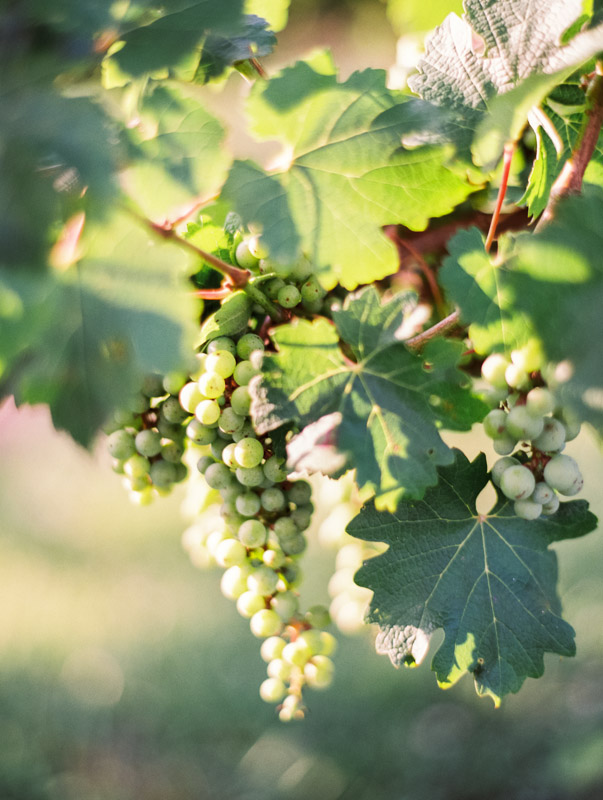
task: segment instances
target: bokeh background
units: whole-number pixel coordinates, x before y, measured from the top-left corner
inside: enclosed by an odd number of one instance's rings
[[[473,800],[600,800],[603,788],[603,532],[556,546],[565,616],[576,629],[578,653],[574,660],[547,656],[545,677],[527,681],[519,695],[507,698],[500,710],[476,697],[469,677],[446,693],[438,689],[427,662],[418,669],[397,671],[374,651],[370,635],[340,639],[335,685],[325,692],[308,692],[309,713],[303,722],[283,726],[257,693],[265,672],[257,641],[219,590],[220,571],[195,570],[181,546],[180,494],[144,509],[131,506],[100,445],[90,455],[53,430],[44,408],[16,409],[8,400],[0,409],[0,800]],[[396,36],[387,20],[385,5],[377,1],[311,3],[293,0],[291,24],[268,68],[272,69],[315,47],[330,46],[344,74],[368,66],[390,67],[396,59]],[[602,455],[586,432],[567,449],[583,466],[586,496],[596,514],[603,515]],[[311,603],[328,601],[326,587],[334,556],[313,542],[305,559],[305,596]],[[399,59],[413,50],[414,28],[439,21],[417,14],[422,4],[398,2],[397,33],[404,33]],[[235,76],[210,104],[226,123],[236,128],[242,82]],[[242,135],[232,142],[238,154],[258,156]],[[455,3],[423,2],[439,18]],[[466,449],[475,453],[481,443],[476,435],[467,437]]]

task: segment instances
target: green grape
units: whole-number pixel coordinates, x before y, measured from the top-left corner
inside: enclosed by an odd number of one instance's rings
[[[552,500],[542,506],[542,513],[546,515],[552,515],[556,513],[559,507],[560,503],[559,498],[555,495]]]
[[[286,500],[284,493],[279,489],[275,487],[264,489],[261,495],[261,506],[269,513],[277,512],[285,508]]]
[[[301,295],[297,287],[291,284],[287,284],[279,291],[277,299],[281,306],[288,309],[295,307],[301,300]]]
[[[286,557],[281,549],[270,548],[265,550],[262,557],[263,562],[267,565],[275,569],[281,568],[286,562]]]
[[[231,396],[231,407],[236,413],[244,417],[249,414],[251,403],[251,397],[248,388],[245,386],[238,386],[233,392]]]
[[[218,421],[222,410],[216,400],[204,399],[195,407],[195,416],[200,423],[206,426],[211,426]]]
[[[320,312],[323,304],[321,300],[310,300],[302,299],[302,305],[304,309],[311,313],[316,314]]]
[[[538,437],[532,439],[532,446],[542,452],[556,452],[564,449],[566,432],[563,424],[553,417],[549,417],[544,420],[544,426],[542,431]]]
[[[182,443],[184,442],[185,435],[185,428],[180,424],[173,423],[169,422],[164,418],[161,415],[157,423],[157,428],[162,437]]]
[[[245,386],[250,382],[251,378],[258,374],[258,370],[247,360],[238,362],[234,370],[233,377],[236,383],[240,386]]]
[[[289,275],[292,282],[303,283],[312,273],[312,265],[306,257],[302,255],[295,264],[291,266]]]
[[[135,454],[129,458],[124,463],[124,473],[128,476],[134,478],[140,477],[149,473],[150,467],[150,463],[147,458],[139,454]]]
[[[139,414],[145,413],[149,407],[149,401],[147,397],[142,393],[138,393],[130,398],[127,403],[127,407],[132,413]]]
[[[164,460],[177,465],[181,460],[184,453],[184,449],[180,444],[173,442],[168,442],[162,445],[161,450],[161,455]]]
[[[235,444],[245,438],[256,438],[255,430],[249,419],[247,419],[242,428],[231,435]]]
[[[279,679],[283,681],[289,681],[292,675],[294,669],[291,665],[280,658],[274,658],[268,663],[267,672],[270,677]],[[283,645],[285,644],[283,639]]]
[[[126,474],[124,472],[124,463],[123,461],[118,459],[114,459],[112,465],[112,470],[116,473],[120,475]]]
[[[115,424],[120,427],[135,427],[139,421],[134,417],[134,414],[128,409],[116,409],[113,414],[113,419]]]
[[[259,520],[248,520],[240,526],[238,533],[238,538],[242,544],[249,548],[256,548],[264,545],[267,535],[267,531],[264,525]]]
[[[573,496],[578,493],[583,487],[583,479],[578,465],[574,459],[566,455],[556,455],[546,464],[543,474],[546,482],[549,486],[565,496]]]
[[[482,375],[486,381],[495,387],[502,389],[507,389],[507,384],[505,374],[510,362],[501,354],[496,353],[487,357],[483,363],[481,369]]]
[[[238,539],[228,538],[220,542],[215,551],[214,558],[219,565],[226,568],[241,565],[245,563],[247,559],[247,551],[244,545]]]
[[[264,351],[264,344],[261,338],[255,334],[251,333],[247,333],[240,338],[236,346],[237,355],[240,359],[244,360],[248,359],[252,352],[257,351]]]
[[[140,476],[135,476],[127,477],[123,480],[123,484],[125,489],[131,491],[141,491],[149,486],[150,482],[149,475],[146,473]]]
[[[545,482],[541,482],[537,483],[530,499],[534,502],[544,505],[550,502],[555,496],[554,490]]]
[[[259,497],[255,494],[251,492],[246,492],[235,499],[236,511],[244,517],[251,517],[256,515],[259,511],[261,506]]]
[[[505,438],[507,415],[502,409],[494,409],[487,414],[483,421],[484,431],[489,438],[496,439]]]
[[[505,457],[498,459],[493,466],[491,471],[492,481],[496,486],[500,486],[500,480],[505,470],[509,467],[515,465],[520,465],[520,462],[514,458],[506,455]]]
[[[252,270],[258,267],[259,259],[252,252],[249,244],[249,240],[244,240],[236,246],[235,257],[237,264],[242,268]]]
[[[321,633],[318,629],[310,629],[304,631],[299,635],[298,640],[303,641],[308,647],[312,656],[319,654],[322,648]]]
[[[149,474],[154,485],[160,487],[166,487],[176,482],[177,474],[176,465],[172,463],[163,460],[159,460],[151,464]]]
[[[328,656],[333,654],[337,648],[337,640],[333,635],[326,631],[321,631],[320,636],[321,643],[321,647],[320,654]]]
[[[217,350],[207,356],[204,366],[206,372],[215,373],[224,378],[228,378],[233,374],[236,364],[235,356],[227,350]]]
[[[515,501],[514,504],[514,513],[522,519],[531,520],[537,519],[541,515],[543,506],[539,503],[535,502],[530,499]]]
[[[222,336],[214,339],[210,342],[207,348],[207,353],[211,354],[217,351],[229,351],[233,356],[236,355],[236,346],[234,341],[228,337]]]
[[[197,468],[200,473],[204,474],[208,467],[217,462],[210,456],[204,455],[199,458],[197,462]]]
[[[263,285],[263,290],[267,297],[272,300],[276,300],[281,289],[286,285],[284,279],[283,281],[282,277],[288,278],[288,273],[280,277],[276,277],[270,280],[266,281]]]
[[[170,396],[164,400],[160,407],[160,414],[169,422],[175,424],[180,424],[189,417],[189,413],[182,407],[178,398],[173,396]]]
[[[294,666],[303,667],[312,655],[311,650],[306,643],[299,639],[287,644],[283,649],[281,656],[286,662]]]
[[[255,487],[260,486],[264,478],[264,474],[261,466],[257,466],[249,469],[238,467],[236,470],[236,475],[237,479],[243,486],[250,487]]]
[[[217,433],[214,427],[213,429],[201,424],[195,417],[189,423],[186,428],[186,434],[189,439],[196,444],[201,446],[211,444],[216,439]]]
[[[500,481],[500,487],[506,497],[515,501],[529,498],[534,490],[535,486],[535,480],[531,471],[526,467],[521,465],[517,466],[511,466],[506,469],[502,475]]]
[[[136,452],[136,448],[134,438],[129,432],[123,430],[117,430],[108,437],[107,446],[109,453],[115,458],[121,460],[126,460]]]
[[[315,276],[310,276],[306,282],[301,286],[301,296],[304,301],[307,302],[321,301],[324,297],[326,293],[318,281]]]
[[[188,477],[188,469],[185,464],[181,463],[173,464],[175,471],[176,476],[174,482],[178,483],[184,480]]]
[[[525,405],[517,405],[510,410],[507,416],[506,423],[507,432],[510,437],[514,437],[518,440],[529,440],[534,439],[540,435],[544,426],[544,419],[533,415],[529,412]]]
[[[263,470],[266,478],[274,483],[279,483],[285,480],[287,476],[287,473],[285,468],[284,459],[279,458],[276,456],[271,456],[265,463],[263,466]]]
[[[220,489],[219,490],[221,496],[224,501],[235,501],[237,497],[245,491],[245,487],[242,486],[237,480],[233,480],[232,483]]]
[[[261,683],[259,691],[261,697],[265,702],[272,703],[277,703],[281,701],[286,694],[287,691],[285,685],[281,680],[274,678],[268,678]]]
[[[278,581],[278,574],[272,569],[264,565],[252,569],[248,578],[248,589],[253,592],[266,596],[272,595],[275,592]]]
[[[507,368],[505,372],[505,379],[508,385],[512,388],[521,390],[526,389],[530,383],[529,375],[522,369],[515,364],[511,363]]]
[[[283,638],[275,636],[266,639],[262,644],[260,651],[262,659],[266,662],[271,662],[272,660],[280,658],[282,651],[285,646],[286,642]]]
[[[332,661],[326,656],[315,655],[311,661],[304,666],[304,673],[308,686],[318,689],[326,688],[332,683],[334,671],[334,666]]]
[[[271,609],[264,608],[256,612],[250,619],[250,628],[253,634],[259,638],[267,638],[278,634],[282,629],[283,624],[279,615]]]
[[[526,407],[529,412],[536,416],[545,416],[553,412],[555,408],[555,402],[552,393],[547,389],[543,387],[538,387],[533,389],[527,394],[526,401]]]
[[[179,402],[183,409],[193,415],[197,406],[205,397],[201,392],[197,383],[195,382],[189,382],[183,386],[179,394]]]
[[[188,379],[187,374],[177,371],[173,371],[166,374],[163,378],[163,387],[164,391],[171,395],[177,396],[183,387],[187,383]]]
[[[141,390],[144,395],[148,398],[162,397],[166,393],[164,389],[162,376],[157,374],[149,374],[143,378]]]
[[[331,618],[327,607],[321,604],[317,604],[308,609],[305,615],[305,619],[313,628],[323,628],[327,626],[331,623]]]
[[[206,397],[211,399],[215,399],[224,394],[225,386],[225,382],[222,376],[215,372],[205,372],[199,379],[198,384],[200,392]]]
[[[565,410],[561,414],[557,415],[564,426],[565,430],[565,441],[567,442],[571,441],[577,437],[581,429],[581,425],[579,421],[574,419],[569,416]]]
[[[290,516],[283,516],[275,521],[273,527],[274,533],[279,540],[283,539],[283,540],[297,537],[301,531]]]
[[[525,346],[518,350],[514,350],[511,354],[511,361],[520,369],[527,373],[531,373],[542,368],[543,358],[539,343],[535,340],[530,340]]]
[[[266,602],[264,596],[258,594],[252,591],[245,591],[238,597],[236,606],[239,614],[246,618],[251,618],[254,614],[263,609],[266,609]]]
[[[210,445],[210,452],[213,458],[217,460],[222,460],[223,456],[223,450],[229,445],[224,439],[216,438]]]
[[[237,431],[241,429],[245,421],[245,417],[238,414],[230,407],[226,407],[222,411],[219,418],[218,424],[221,432],[230,436]]]
[[[516,444],[516,440],[512,438],[501,438],[493,441],[493,448],[497,454],[502,456],[506,456],[513,452],[515,448]]]
[[[283,592],[279,592],[272,597],[270,604],[271,607],[281,618],[285,622],[291,619],[296,613],[299,605],[297,596],[292,591],[287,591]]]
[[[208,466],[204,474],[205,479],[210,488],[218,490],[225,488],[231,484],[233,479],[232,474],[226,465],[221,463],[216,462]]]
[[[298,555],[305,551],[307,546],[307,542],[304,536],[300,534],[296,537],[285,539],[281,541],[281,546],[285,554],[292,556]]]
[[[314,509],[313,504],[306,504],[300,506],[292,511],[291,510],[290,517],[292,520],[301,531],[306,530],[310,525],[311,519]]]
[[[264,451],[263,445],[258,439],[247,437],[237,442],[234,449],[234,457],[236,462],[240,467],[247,468],[252,468],[259,465],[263,459]]]
[[[312,495],[312,490],[311,486],[308,482],[301,480],[295,482],[287,494],[288,500],[298,506],[309,503]]]
[[[222,451],[221,457],[225,465],[229,467],[236,467],[237,465],[235,461],[235,450],[236,444],[233,442],[225,445]]]
[[[222,593],[225,597],[235,600],[247,591],[247,578],[251,568],[246,564],[244,565],[238,565],[228,568],[222,576],[220,585]]]
[[[142,506],[146,506],[151,504],[154,498],[154,494],[152,488],[148,486],[144,488],[145,489],[132,491],[129,497],[131,501],[137,505]]]
[[[136,448],[140,454],[149,458],[158,454],[161,450],[161,436],[158,432],[151,429],[141,431],[136,435],[135,440]]]

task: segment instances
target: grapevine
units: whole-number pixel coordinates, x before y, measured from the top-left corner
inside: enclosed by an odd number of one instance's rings
[[[148,0],[127,11],[120,3],[84,28],[90,50],[81,62],[63,64],[61,47],[49,55],[49,81],[22,72],[34,37],[24,36],[7,57],[6,80],[14,90],[30,78],[40,94],[20,100],[15,90],[0,98],[0,112],[9,122],[0,160],[7,172],[0,279],[0,372],[3,394],[13,394],[18,404],[47,402],[56,424],[88,447],[102,431],[114,469],[135,505],[146,506],[179,491],[193,517],[181,540],[195,566],[222,568],[221,592],[249,622],[268,672],[258,691],[285,722],[304,718],[308,689],[326,689],[334,679],[336,640],[329,625],[349,634],[374,622],[377,648],[397,666],[420,664],[438,627],[446,634],[431,663],[443,687],[471,673],[478,693],[499,702],[544,670],[544,653],[575,654],[574,635],[557,598],[555,541],[586,535],[598,525],[584,498],[580,462],[564,450],[584,430],[602,433],[600,326],[603,193],[603,24],[577,0],[491,5],[465,0],[463,18],[451,13],[426,39],[423,54],[403,88],[391,88],[382,70],[364,70],[341,80],[329,53],[316,53],[275,73],[262,62],[277,45],[274,18],[284,25],[286,2],[271,20],[249,13],[256,3],[196,3],[177,11]],[[239,71],[246,92],[246,124],[256,139],[278,140],[284,148],[278,168],[229,157],[223,125],[204,107],[204,86]],[[322,598],[302,608],[303,556],[312,538],[337,550],[334,573]],[[467,432],[480,423],[487,452],[473,461],[447,444],[446,431]],[[497,502],[487,513],[477,513],[476,498],[489,480],[496,488]],[[28,26],[13,9],[0,15],[0,31]],[[40,208],[17,202],[22,185],[35,188]],[[71,33],[58,25],[55,41],[69,44]],[[95,153],[84,141],[99,136]]]

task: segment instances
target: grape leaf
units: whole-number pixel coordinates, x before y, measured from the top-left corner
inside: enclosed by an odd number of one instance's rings
[[[560,383],[558,390],[563,404],[569,406],[603,434],[603,351],[599,344],[603,341],[603,266],[601,260],[603,249],[603,189],[589,186],[583,196],[565,199],[556,206],[554,221],[536,234],[519,236],[509,278],[519,308],[531,322],[542,341],[546,355],[554,362],[564,362],[564,368],[557,373]]]
[[[200,346],[218,337],[223,336],[229,337],[238,335],[246,329],[252,309],[253,303],[249,295],[242,291],[236,291],[229,295],[223,302],[220,308],[206,319],[201,328],[197,344]]]
[[[573,22],[582,15],[582,0],[534,0],[528,4],[523,0],[465,0],[465,18],[450,14],[427,40],[425,56],[419,64],[419,74],[408,79],[411,89],[434,104],[450,109],[451,113],[446,135],[456,143],[460,152],[467,153],[479,125],[485,125],[477,139],[475,151],[476,162],[491,168],[500,154],[505,137],[502,133],[498,136],[498,150],[492,147],[493,122],[486,117],[496,107],[497,97],[511,90],[530,77],[542,85],[540,95],[531,95],[535,103],[552,89],[546,76],[559,73],[555,80],[561,81],[577,65],[588,59],[601,48],[601,32],[599,28],[580,33],[567,44],[563,44],[563,35]],[[500,113],[494,126],[505,128],[510,124],[509,115]],[[516,117],[512,125],[514,134],[522,125]],[[488,140],[484,152],[480,152],[484,135]],[[521,115],[526,119],[529,108],[521,108]]]
[[[165,83],[152,83],[137,107],[137,124],[131,129],[136,156],[132,165],[124,172],[122,180],[125,189],[147,215],[162,220],[170,217],[175,210],[188,209],[199,196],[210,196],[216,192],[224,179],[230,159],[223,147],[225,132],[218,120],[206,111],[195,95],[194,90],[185,86],[178,87]]]
[[[0,306],[5,306],[0,333],[0,362],[4,367],[3,383],[6,390],[14,392],[17,403],[48,403],[55,425],[70,432],[77,441],[87,445],[116,406],[125,404],[129,396],[138,391],[143,375],[148,372],[162,372],[189,364],[194,333],[192,297],[184,281],[188,259],[178,248],[154,240],[127,217],[115,217],[106,223],[93,226],[82,243],[83,258],[66,271],[41,276],[4,270],[0,285]]]
[[[528,317],[516,304],[516,293],[509,281],[509,271],[504,259],[493,260],[485,251],[483,234],[476,228],[457,232],[448,244],[449,256],[444,261],[439,274],[441,284],[448,296],[459,308],[462,322],[469,326],[469,335],[478,354],[487,354],[496,350],[510,350],[521,347],[530,337],[532,330]]]
[[[280,31],[284,29],[287,23],[290,0],[245,0],[244,10],[248,14],[253,14],[266,20],[273,31]]]
[[[460,14],[462,10],[462,0],[432,0],[428,3],[421,0],[387,0],[387,15],[397,33],[402,36],[415,32],[429,31],[441,22],[448,13],[453,12]]]
[[[204,41],[200,59],[193,79],[195,83],[206,83],[221,76],[230,65],[254,57],[259,58],[270,54],[276,44],[276,37],[272,31],[266,30],[266,20],[256,16],[247,16],[242,32],[228,35],[210,34]]]
[[[311,63],[300,62],[272,79],[266,86],[255,85],[249,103],[253,131],[258,138],[278,139],[286,145],[287,167],[268,173],[250,162],[236,162],[222,191],[246,223],[255,222],[263,227],[262,238],[273,258],[285,263],[295,261],[302,249],[312,262],[323,286],[328,289],[339,283],[349,290],[387,275],[398,269],[395,249],[380,230],[385,223],[400,222],[414,229],[425,229],[429,219],[449,212],[477,187],[468,185],[465,175],[456,175],[444,165],[451,151],[436,145],[407,149],[400,144],[402,137],[426,126],[438,111],[425,104],[385,89],[385,73],[373,70],[353,74],[347,81],[339,83],[327,58],[322,56]]]
[[[539,216],[546,207],[552,186],[559,171],[557,153],[552,140],[539,126],[535,131],[537,143],[537,149],[525,192],[520,201],[520,205],[525,205],[531,217]]]
[[[478,694],[491,696],[497,706],[505,694],[518,691],[526,677],[539,677],[544,671],[543,655],[546,651],[568,656],[575,654],[573,629],[560,617],[560,605],[556,592],[557,570],[556,554],[548,548],[554,541],[581,536],[595,529],[597,521],[585,501],[563,503],[556,515],[530,522],[514,516],[513,504],[500,494],[496,506],[485,516],[475,511],[475,500],[489,478],[483,453],[471,464],[459,450],[454,464],[441,468],[439,485],[426,491],[423,501],[402,503],[395,513],[378,512],[371,501],[346,528],[351,535],[370,541],[382,541],[390,545],[385,553],[367,561],[356,574],[355,582],[374,591],[368,619],[379,624],[378,651],[388,654],[394,665],[418,663],[425,654],[431,634],[438,628],[444,629],[445,639],[433,658],[432,667],[442,688],[455,684],[466,672],[472,672]]]
[[[343,308],[333,312],[334,326],[322,318],[312,323],[303,320],[275,329],[272,338],[278,349],[277,354],[265,354],[261,374],[251,382],[253,420],[258,432],[265,433],[293,420],[302,428],[329,416],[327,446],[334,446],[356,466],[358,484],[375,488],[378,507],[394,508],[401,496],[421,497],[426,487],[437,481],[436,465],[451,462],[451,452],[441,439],[437,429],[442,425],[465,429],[482,417],[484,409],[481,403],[471,406],[471,395],[459,386],[455,401],[467,400],[476,414],[470,421],[459,417],[457,406],[452,404],[441,382],[450,376],[448,371],[434,364],[425,370],[422,360],[395,337],[404,318],[400,301],[395,298],[382,304],[377,290],[370,288],[348,298]],[[340,338],[354,360],[347,358],[339,347]],[[319,426],[317,436],[325,432]]]

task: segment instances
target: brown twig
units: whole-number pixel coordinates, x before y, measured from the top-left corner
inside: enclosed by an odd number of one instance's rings
[[[215,195],[209,198],[203,198],[198,200],[176,219],[170,220],[169,224],[172,228],[176,228],[179,225],[184,222],[195,213],[205,206],[217,200],[220,195]]]
[[[443,317],[445,306],[442,295],[433,270],[432,269],[418,250],[406,240],[399,238],[396,233],[396,239],[398,243],[410,253],[416,262],[429,286],[432,296],[434,302],[439,315]]]
[[[426,330],[412,338],[405,341],[406,346],[410,349],[416,351],[420,351],[428,341],[443,335],[459,326],[460,314],[458,310],[452,313],[445,318]]]
[[[503,154],[503,171],[499,188],[497,200],[494,212],[492,216],[485,244],[485,251],[488,252],[493,244],[507,188],[512,159],[515,151],[516,142],[507,142],[504,147]]]
[[[570,158],[565,164],[561,172],[552,187],[547,205],[536,227],[536,232],[554,218],[556,206],[560,199],[567,196],[580,193],[586,169],[593,155],[603,123],[603,62],[598,62],[596,72],[587,90],[587,108],[583,125],[577,144]]]
[[[170,240],[177,244],[181,247],[193,253],[199,258],[205,261],[228,278],[234,287],[244,288],[248,283],[251,276],[250,272],[226,263],[212,254],[205,251],[198,247],[188,240],[181,237],[177,234],[170,222],[159,224],[129,209],[130,213],[140,222],[155,233],[167,240]]]

